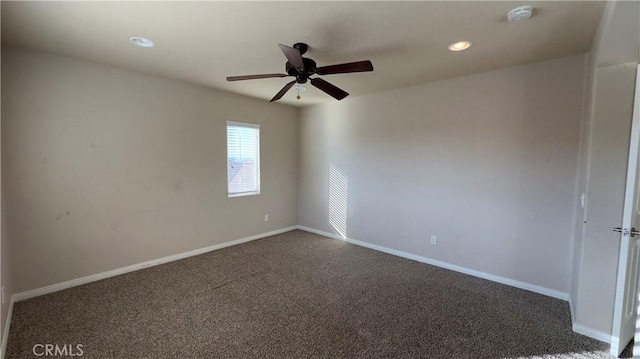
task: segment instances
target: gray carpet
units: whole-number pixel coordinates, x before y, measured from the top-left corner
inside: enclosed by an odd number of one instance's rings
[[[302,231],[293,231],[267,238],[16,303],[8,341],[7,358],[33,358],[32,349],[35,344],[82,345],[83,358],[396,358],[609,358],[607,345],[572,332],[567,302],[363,248]]]

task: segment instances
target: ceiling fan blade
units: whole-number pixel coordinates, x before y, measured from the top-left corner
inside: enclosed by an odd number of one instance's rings
[[[285,45],[279,44],[279,46],[291,65],[292,65],[299,70],[305,69],[304,68],[304,63],[302,57],[302,56],[299,50]]]
[[[289,76],[285,74],[261,74],[259,75],[251,75],[235,76],[231,76],[226,78],[227,81],[233,81],[248,80],[254,79],[275,78],[279,78]]]
[[[349,95],[348,93],[326,81],[322,79],[318,78],[313,78],[315,79],[311,79],[311,84],[316,87],[338,100],[341,100]]]
[[[320,75],[336,74],[343,73],[364,72],[373,71],[373,66],[371,61],[368,60],[356,62],[325,66],[317,68],[316,73]]]
[[[294,80],[285,85],[270,101],[271,102],[277,101],[278,100],[283,97],[283,95],[297,82]]]

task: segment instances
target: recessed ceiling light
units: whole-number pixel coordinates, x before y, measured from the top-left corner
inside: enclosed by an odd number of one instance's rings
[[[456,52],[461,51],[468,49],[471,45],[472,43],[468,41],[461,41],[452,44],[448,46],[448,50]]]
[[[134,36],[129,38],[130,42],[137,46],[147,48],[151,48],[155,46],[155,43],[151,40],[146,38]]]

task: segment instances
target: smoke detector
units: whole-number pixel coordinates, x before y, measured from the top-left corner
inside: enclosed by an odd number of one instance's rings
[[[130,42],[137,46],[145,48],[151,48],[155,46],[155,42],[149,39],[141,37],[135,36],[129,38]]]
[[[527,5],[523,6],[517,7],[511,10],[507,13],[507,18],[510,23],[522,21],[529,19],[532,16],[533,12],[533,7],[530,5]]]

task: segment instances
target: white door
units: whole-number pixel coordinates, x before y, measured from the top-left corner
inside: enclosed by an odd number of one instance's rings
[[[626,186],[624,204],[622,226],[614,229],[621,232],[621,244],[618,271],[610,353],[617,357],[633,337],[636,330],[636,321],[638,306],[638,284],[640,269],[640,180],[639,176],[640,138],[640,65],[638,65],[636,77],[636,84],[628,163]],[[640,340],[640,327],[638,327],[639,337],[635,340]],[[633,353],[638,356],[640,353]]]

